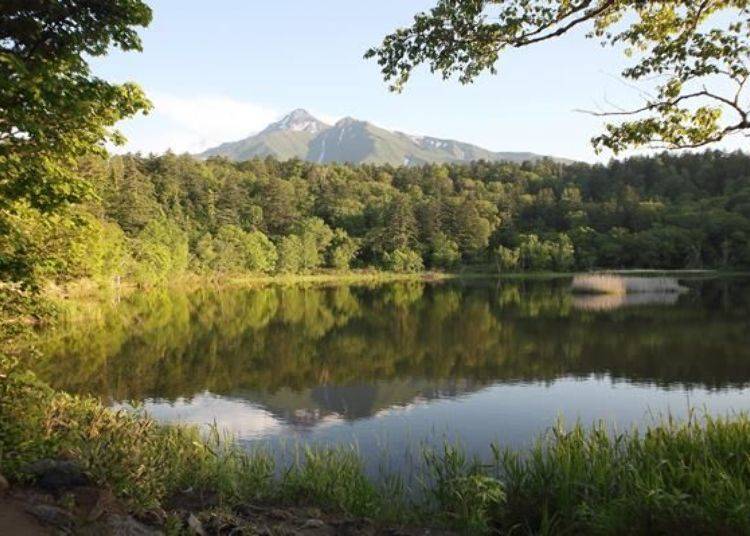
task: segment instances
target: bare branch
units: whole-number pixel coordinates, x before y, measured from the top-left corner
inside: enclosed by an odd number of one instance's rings
[[[676,106],[684,101],[701,97],[705,97],[722,103],[730,107],[738,113],[742,119],[741,124],[747,121],[750,110],[744,110],[734,101],[711,92],[704,87],[704,90],[682,95],[672,100],[664,101],[650,102],[642,107],[637,109],[600,112],[582,109],[575,109],[574,111],[598,117],[627,116],[637,115],[642,113]]]

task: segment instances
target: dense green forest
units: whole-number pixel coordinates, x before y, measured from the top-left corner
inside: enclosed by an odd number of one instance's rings
[[[79,278],[110,280],[116,277],[152,285],[188,272],[203,274],[298,274],[330,269],[373,268],[403,272],[466,269],[508,271],[581,270],[596,268],[703,268],[744,269],[750,267],[750,157],[742,153],[704,153],[632,158],[603,165],[562,165],[548,161],[520,164],[479,162],[464,164],[405,167],[335,164],[321,165],[295,160],[254,159],[240,164],[217,158],[201,161],[187,155],[92,157],[79,161],[77,175],[94,186],[89,200],[53,217],[53,224],[43,224],[31,207],[18,213],[14,235],[2,238],[2,271],[21,279],[24,267],[33,267],[33,281],[64,281]]]

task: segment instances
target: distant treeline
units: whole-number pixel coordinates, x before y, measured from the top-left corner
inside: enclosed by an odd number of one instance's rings
[[[580,270],[595,268],[750,268],[750,156],[740,153],[707,152],[703,153],[630,158],[605,165],[563,165],[549,161],[521,164],[484,162],[403,167],[383,165],[317,164],[296,160],[282,162],[269,158],[237,163],[217,158],[202,162],[186,155],[141,156],[129,155],[80,161],[78,174],[94,186],[91,200],[60,215],[54,225],[39,225],[34,210],[21,211],[13,236],[0,238],[0,270],[7,279],[16,266],[33,266],[37,278],[64,280],[82,277],[107,278],[118,276],[153,284],[186,272],[226,274],[255,273],[308,273],[327,268],[339,270],[368,267],[405,272],[432,269],[450,270],[465,266],[501,271]]]

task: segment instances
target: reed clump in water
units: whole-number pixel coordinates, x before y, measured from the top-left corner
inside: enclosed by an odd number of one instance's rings
[[[574,276],[571,289],[574,293],[585,294],[605,294],[620,295],[646,293],[678,293],[683,292],[687,289],[680,285],[676,279],[671,277],[646,277],[624,276],[609,274],[587,274]]]

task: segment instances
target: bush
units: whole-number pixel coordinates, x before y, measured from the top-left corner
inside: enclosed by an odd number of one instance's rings
[[[322,219],[315,217],[303,219],[296,227],[294,232],[299,237],[301,242],[300,255],[300,267],[303,272],[308,272],[317,268],[323,264],[325,251],[327,249],[334,237],[334,233],[325,223]]]
[[[456,266],[459,262],[461,258],[458,245],[455,241],[451,240],[445,233],[440,232],[435,237],[432,244],[431,261],[432,265],[437,267],[448,268]]]
[[[163,283],[170,279],[185,272],[188,265],[188,243],[186,234],[173,222],[167,219],[160,219],[149,222],[138,235],[134,244],[134,255],[135,265],[133,271],[137,281],[147,284]]]
[[[359,249],[359,241],[350,237],[343,229],[335,229],[333,238],[327,252],[327,262],[329,267],[341,270],[348,270]]]
[[[128,262],[127,242],[121,228],[115,223],[100,219],[79,208],[61,210],[54,214],[46,214],[22,205],[16,205],[13,210],[0,215],[0,272],[7,280],[22,281],[31,286],[41,286],[45,281],[64,282],[79,278],[107,279],[113,275],[122,273]]]
[[[498,272],[513,271],[518,268],[521,255],[519,248],[509,248],[499,245],[495,250],[493,255]]]
[[[573,267],[575,260],[575,251],[571,240],[566,234],[561,233],[553,239],[543,240],[534,234],[522,235],[519,250],[520,263],[524,270],[535,271],[549,270],[566,271]]]
[[[244,232],[240,227],[233,225],[223,225],[212,239],[209,234],[201,238],[196,247],[199,259],[211,270],[227,273],[255,272],[270,273],[276,268],[277,256],[276,248],[267,236],[259,231]]]
[[[385,269],[395,272],[402,273],[415,273],[423,270],[424,266],[422,258],[418,252],[408,249],[396,249],[395,251],[385,254],[383,262]]]
[[[288,274],[299,273],[303,265],[303,244],[301,238],[296,235],[290,235],[282,238],[278,245],[278,255],[277,272],[284,274]]]

